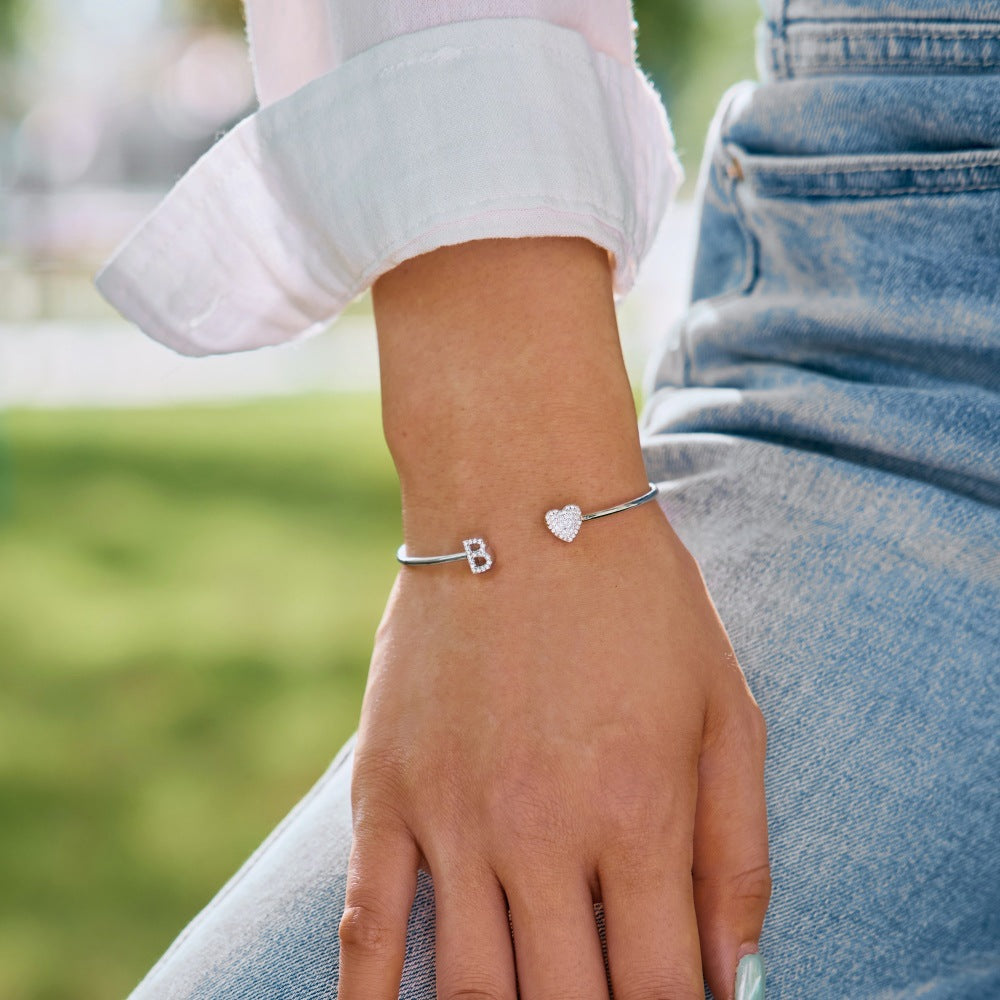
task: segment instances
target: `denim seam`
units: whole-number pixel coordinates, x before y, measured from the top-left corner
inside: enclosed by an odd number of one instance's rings
[[[857,20],[802,18],[788,18],[788,0],[782,0],[772,20],[766,21],[769,63],[776,78],[794,79],[800,74],[808,77],[812,69],[847,69],[853,66],[859,67],[912,65],[914,69],[930,67],[980,67],[991,68],[1000,64],[987,50],[1000,41],[1000,21],[965,21],[953,24],[932,19],[894,20]],[[978,56],[934,57],[864,53],[848,58],[834,50],[819,52],[815,48],[853,41],[860,46],[912,40],[951,44],[962,48],[978,43],[982,50]]]
[[[1000,44],[1000,33],[996,31],[944,31],[899,29],[892,25],[890,30],[876,25],[871,31],[856,31],[849,28],[838,31],[815,32],[807,30],[795,31],[786,36],[786,46],[792,55],[793,60],[808,63],[821,60],[823,65],[911,64],[915,66],[938,65],[996,65],[996,58],[989,53]],[[930,55],[885,52],[886,45],[913,41],[947,46],[950,51]],[[845,56],[840,49],[845,43],[856,47],[859,51]],[[978,53],[967,51],[974,48],[979,49]]]
[[[728,194],[734,218],[743,238],[745,249],[745,261],[743,278],[740,287],[733,293],[741,295],[747,295],[756,284],[759,268],[758,256],[759,252],[757,241],[748,223],[739,195],[739,185],[746,179],[731,177],[723,169],[722,162],[716,164],[716,168],[722,175],[721,179]],[[737,153],[731,151],[740,149],[722,136],[719,148],[725,152],[727,159],[731,162],[742,163]]]
[[[943,59],[928,58],[920,59],[905,55],[897,56],[883,54],[863,55],[846,58],[832,52],[828,55],[810,51],[807,65],[822,68],[848,68],[852,66],[867,67],[892,65],[911,66],[915,69],[931,68],[946,69],[950,67],[988,67],[1000,65],[1000,58],[982,56],[978,57],[959,57]]]
[[[1000,66],[1000,59],[962,60],[956,59],[943,62],[928,61],[919,63],[910,58],[901,58],[898,63],[901,66],[909,66],[916,70],[921,70],[927,68],[942,70],[949,68]],[[847,69],[854,67],[865,69],[876,67],[883,67],[892,62],[891,57],[879,58],[872,57],[847,60],[829,58],[822,61],[811,60],[808,66],[812,69]]]
[[[994,183],[986,185],[965,185],[898,188],[869,188],[861,187],[847,191],[823,191],[819,189],[800,190],[790,186],[784,189],[777,187],[773,190],[759,192],[762,198],[820,198],[849,200],[853,198],[886,198],[910,195],[925,195],[958,194],[969,192],[1000,191],[1000,180]]]
[[[749,294],[756,283],[759,270],[757,241],[748,224],[743,207],[740,201],[738,187],[740,181],[730,180],[730,196],[733,204],[734,216],[742,234],[746,250],[746,259],[743,281],[738,293],[744,295]]]
[[[967,42],[996,42],[1000,39],[995,34],[972,36],[967,36],[921,32],[895,31],[883,34],[877,33],[867,34],[845,31],[826,35],[817,35],[805,33],[794,33],[790,36],[793,42],[803,42],[830,43],[842,41],[855,41],[861,43],[878,43],[903,39],[952,43]]]
[[[905,55],[897,56],[882,54],[864,54],[846,58],[836,52],[822,53],[811,51],[806,54],[806,58],[796,57],[802,61],[797,68],[801,70],[822,70],[837,69],[846,70],[852,68],[867,69],[878,67],[910,68],[914,72],[929,69],[940,71],[969,68],[979,68],[988,69],[1000,65],[1000,57],[982,55],[977,57],[931,58],[920,59]]]
[[[787,78],[792,78],[794,74],[790,56],[788,34],[788,6],[791,0],[782,0],[780,8],[780,31],[782,60],[784,65],[784,71]]]
[[[986,162],[976,162],[977,157],[966,152],[945,153],[941,155],[955,158],[954,162],[937,165],[918,159],[925,154],[919,154],[909,162],[904,155],[896,157],[889,153],[885,160],[874,159],[868,164],[854,164],[846,163],[842,166],[823,165],[819,164],[814,168],[806,164],[800,165],[791,164],[785,170],[761,165],[756,171],[752,157],[744,156],[740,162],[749,163],[751,175],[755,172],[801,177],[818,177],[848,174],[882,173],[900,170],[911,170],[918,174],[926,174],[1000,168],[1000,150],[983,150],[984,156],[977,158]],[[969,162],[959,162],[958,157],[967,157]],[[883,154],[871,154],[877,158]]]
[[[768,22],[766,30],[766,55],[771,77],[777,81],[786,78],[790,72],[784,57],[784,47],[781,39],[778,35],[776,25],[772,22]]]
[[[894,24],[882,31],[882,25],[873,25],[871,30],[858,31],[848,27],[841,30],[829,30],[823,34],[805,30],[795,30],[794,25],[790,36],[794,39],[805,39],[822,42],[831,42],[847,39],[862,42],[878,42],[900,38],[914,38],[920,40],[957,42],[962,41],[1000,41],[1000,25],[989,30],[962,30],[964,29],[929,31],[904,28],[897,28]]]
[[[828,197],[837,198],[894,196],[912,194],[937,194],[1000,190],[1000,150],[955,150],[937,155],[942,162],[932,162],[933,154],[857,154],[853,157],[843,156],[809,157],[805,163],[789,157],[786,162],[767,162],[767,158],[743,154],[746,179],[762,197]],[[732,144],[736,157],[742,152],[737,144]]]
[[[783,21],[787,26],[812,25],[825,26],[841,24],[853,26],[862,31],[868,26],[898,26],[905,28],[914,25],[923,25],[930,26],[943,25],[954,26],[956,30],[1000,30],[1000,20],[995,18],[979,19],[964,17],[953,19],[921,14],[914,16],[875,16],[867,17],[856,14],[852,16],[841,15],[830,17],[814,16],[789,17],[783,14]],[[783,6],[787,8],[787,0]]]
[[[767,40],[767,53],[772,75],[777,79],[786,78],[791,78],[792,70],[789,59],[786,26],[788,22],[787,11],[789,0],[782,0],[774,14],[774,20],[769,19],[765,21],[765,36]]]
[[[1000,22],[974,23],[941,26],[939,22],[914,22],[910,24],[892,21],[850,22],[833,21],[825,22],[793,21],[788,23],[794,36],[817,36],[825,40],[835,40],[846,37],[862,40],[878,40],[895,37],[913,37],[923,39],[964,40],[968,39],[991,40],[1000,38]]]

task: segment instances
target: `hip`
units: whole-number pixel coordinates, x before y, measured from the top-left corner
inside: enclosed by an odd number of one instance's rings
[[[646,434],[704,431],[742,435],[824,453],[921,479],[989,503],[1000,503],[1000,456],[995,445],[1000,418],[1000,4],[975,4],[980,13],[996,10],[997,20],[973,23],[976,45],[997,42],[997,64],[986,47],[974,65],[963,46],[935,46],[935,28],[914,20],[845,20],[838,30],[851,36],[837,63],[825,50],[795,43],[793,55],[775,56],[796,32],[819,26],[786,15],[864,7],[859,3],[800,3],[773,3],[757,44],[765,80],[737,85],[726,94],[713,121],[699,179],[699,226],[690,307],[652,356],[643,381],[647,399],[641,423]],[[923,42],[905,51],[885,41],[892,32]],[[914,11],[929,5],[912,0],[877,6]],[[830,37],[838,37],[836,25],[823,20]]]

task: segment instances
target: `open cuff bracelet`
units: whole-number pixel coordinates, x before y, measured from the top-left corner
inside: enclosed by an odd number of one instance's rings
[[[554,536],[565,542],[572,542],[580,530],[582,522],[620,512],[644,503],[657,495],[658,486],[650,482],[648,491],[641,496],[609,508],[586,514],[575,503],[549,510],[544,514],[544,523]],[[463,551],[439,556],[408,556],[405,551],[405,544],[399,546],[396,557],[399,562],[409,565],[425,565],[466,560],[473,573],[481,573],[490,569],[495,559],[483,537],[463,539]]]

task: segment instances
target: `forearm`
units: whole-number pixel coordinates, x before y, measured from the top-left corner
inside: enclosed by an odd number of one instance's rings
[[[505,543],[511,553],[528,546],[546,508],[574,501],[588,511],[644,493],[646,483],[632,394],[622,357],[612,297],[610,264],[606,252],[585,239],[550,237],[531,239],[489,239],[448,246],[404,262],[373,284],[373,299],[380,354],[384,430],[401,482],[404,541],[415,555],[451,551],[462,534],[476,532]]]

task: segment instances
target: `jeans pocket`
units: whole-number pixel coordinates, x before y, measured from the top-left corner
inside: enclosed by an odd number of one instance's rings
[[[729,142],[726,150],[741,174],[735,192],[741,219],[755,245],[756,269],[751,293],[757,315],[781,324],[797,350],[808,342],[839,358],[866,359],[872,379],[916,380],[930,387],[957,380],[995,392],[1000,382],[1000,149],[959,149],[930,153],[889,153],[810,156],[761,155]]]
[[[962,149],[930,153],[892,153],[804,156],[760,155],[728,142],[727,153],[740,177],[734,192],[741,222],[756,250],[754,291],[759,294],[787,290],[799,295],[861,296],[908,312],[920,303],[970,320],[981,319],[1000,327],[1000,149]]]

